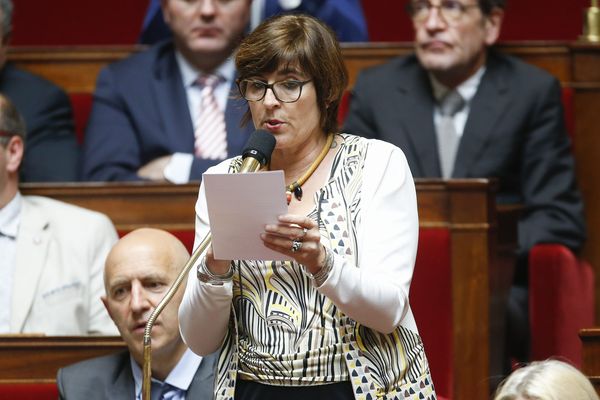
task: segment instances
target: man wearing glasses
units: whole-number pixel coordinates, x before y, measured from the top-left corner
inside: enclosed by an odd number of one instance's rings
[[[519,247],[518,262],[509,301],[509,350],[514,357],[527,360],[529,349],[527,286],[527,255],[532,246],[539,243],[560,243],[575,251],[581,248],[585,239],[585,230],[582,201],[574,177],[574,164],[563,118],[560,87],[556,79],[545,72],[516,59],[499,53],[491,48],[498,38],[504,13],[505,0],[412,0],[407,6],[415,31],[415,54],[365,71],[358,78],[352,94],[350,109],[344,131],[393,142],[405,152],[414,177],[472,178],[494,177],[499,180],[498,202],[521,203],[525,210],[519,222]]]
[[[173,33],[173,37],[125,60],[110,65],[101,72],[98,78],[93,106],[84,140],[83,179],[97,181],[165,180],[175,183],[185,183],[191,180],[199,180],[206,169],[222,160],[239,154],[253,129],[249,126],[241,129],[239,124],[246,107],[245,102],[232,92],[235,88],[235,66],[231,58],[249,23],[251,0],[162,0],[161,4],[165,20]]]

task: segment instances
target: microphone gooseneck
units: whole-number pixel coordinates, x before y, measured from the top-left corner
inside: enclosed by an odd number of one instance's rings
[[[157,318],[166,306],[171,300],[199,258],[204,252],[211,242],[211,233],[209,232],[198,246],[180,272],[163,298],[151,314],[145,327],[143,341],[143,356],[144,362],[143,366],[142,395],[142,400],[151,400],[151,334],[152,328]],[[243,162],[238,173],[256,172],[263,166],[269,163],[276,141],[273,135],[263,130],[257,130],[252,133],[242,153]]]

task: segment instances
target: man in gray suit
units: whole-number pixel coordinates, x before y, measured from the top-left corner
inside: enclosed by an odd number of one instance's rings
[[[128,348],[127,352],[92,359],[69,366],[58,371],[57,382],[61,399],[110,400],[141,399],[142,386],[143,352],[143,337],[145,326],[151,313],[163,297],[190,256],[183,244],[170,233],[158,229],[143,228],[134,231],[125,236],[113,247],[106,260],[104,275],[106,294],[102,299],[108,312],[118,328]],[[205,357],[199,357],[186,347],[179,334],[178,311],[185,285],[182,286],[171,302],[167,305],[156,321],[152,331],[152,399],[211,399],[212,395],[216,354]]]
[[[112,223],[106,215],[45,197],[20,195],[19,186],[19,174],[25,151],[25,125],[20,114],[7,97],[0,95],[0,333],[39,333],[47,335],[57,335],[116,334],[116,329],[100,301],[103,290],[102,278],[103,262],[111,247],[119,239]]]

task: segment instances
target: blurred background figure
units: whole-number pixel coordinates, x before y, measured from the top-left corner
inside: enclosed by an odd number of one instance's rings
[[[283,13],[302,13],[315,16],[330,26],[335,32],[340,42],[365,42],[369,40],[366,21],[363,12],[360,0],[252,0],[251,31],[266,18]],[[161,0],[150,0],[143,24],[140,42],[144,44],[153,44],[159,41],[170,37],[171,33],[164,21],[160,5]]]
[[[411,0],[406,5],[413,22],[415,54],[393,59],[385,64],[364,70],[359,75],[353,89],[349,112],[343,129],[347,132],[388,141],[403,149],[415,177],[472,178],[497,178],[499,183],[497,199],[498,204],[521,204],[523,208],[518,227],[518,258],[508,303],[507,344],[510,356],[520,360],[528,360],[530,350],[528,296],[528,258],[531,247],[542,242],[562,244],[577,253],[583,246],[586,236],[582,197],[576,183],[574,161],[565,124],[559,82],[547,72],[493,49],[501,30],[505,5],[505,0],[453,0],[447,1]]]
[[[590,381],[576,368],[564,362],[556,360],[546,360],[531,363],[514,371],[498,388],[494,400],[598,400],[599,398]]]
[[[76,335],[99,334],[113,335],[117,332],[100,300],[103,293],[102,274],[104,260],[111,247],[117,240],[117,233],[112,223],[105,215],[51,199],[37,196],[22,196],[19,191],[19,170],[25,150],[25,128],[23,120],[14,106],[6,97],[0,95],[0,333],[42,333],[48,335]]]
[[[83,168],[83,180],[104,181],[127,181],[136,180],[169,181],[175,183],[185,183],[191,180],[200,180],[202,172],[222,159],[239,154],[252,131],[250,127],[240,128],[244,102],[234,95],[236,71],[231,56],[242,38],[249,20],[251,0],[204,1],[165,0],[161,3],[166,22],[173,32],[172,40],[164,41],[142,52],[108,66],[100,72],[97,82],[93,105],[84,141]]]
[[[77,181],[79,172],[78,165],[79,150],[75,132],[70,101],[65,92],[57,86],[42,78],[20,69],[6,62],[6,55],[12,32],[12,26],[13,4],[11,0],[0,0],[0,92],[10,99],[25,120],[27,146],[25,152],[19,179],[23,182],[58,181]]]
[[[143,228],[131,232],[119,240],[106,259],[104,278],[106,293],[101,299],[129,349],[125,352],[91,359],[63,368],[58,372],[57,381],[61,399],[72,400],[141,399],[143,359],[143,337],[145,326],[151,313],[162,299],[189,258],[189,254],[183,244],[172,234],[158,229]],[[183,286],[158,317],[152,331],[152,377],[151,398],[179,400],[188,399],[212,399],[212,391],[216,354],[205,357],[198,356],[187,349],[179,334],[177,310],[184,291]]]

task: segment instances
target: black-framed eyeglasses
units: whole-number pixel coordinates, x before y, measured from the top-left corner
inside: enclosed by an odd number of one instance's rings
[[[439,5],[433,5],[429,0],[420,0],[416,1],[413,1],[407,4],[407,10],[414,22],[423,22],[428,18],[432,9],[436,8],[446,22],[455,22],[459,20],[469,8],[479,7],[479,4],[470,4],[466,5],[457,0],[442,0]]]
[[[267,89],[271,89],[276,99],[281,102],[286,103],[292,103],[298,101],[302,93],[303,86],[311,81],[311,79],[303,81],[288,79],[269,84],[263,81],[252,79],[243,79],[237,81],[237,86],[242,97],[249,101],[260,101],[265,97]]]

